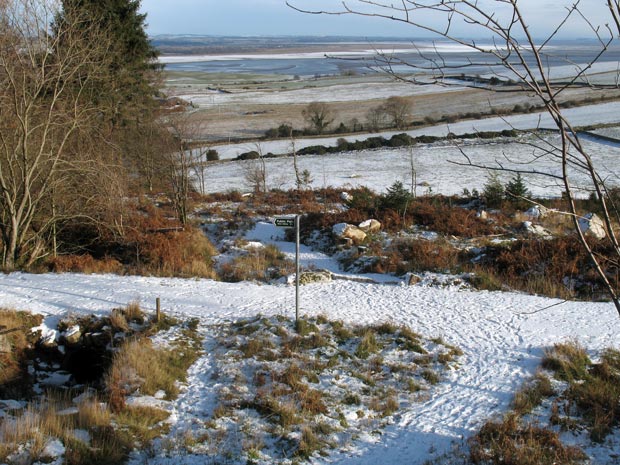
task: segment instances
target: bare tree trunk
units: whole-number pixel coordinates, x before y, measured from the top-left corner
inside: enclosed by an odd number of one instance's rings
[[[297,154],[295,140],[293,136],[292,127],[290,131],[291,148],[293,156],[293,163],[296,183],[296,187],[299,191],[302,187],[302,179],[299,170],[297,161]]]
[[[417,196],[417,172],[415,168],[413,147],[410,144],[409,149],[409,161],[410,165],[411,183],[411,195],[414,200]]]

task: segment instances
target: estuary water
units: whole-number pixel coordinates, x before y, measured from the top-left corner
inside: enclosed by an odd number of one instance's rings
[[[457,75],[463,73],[468,75],[479,74],[493,74],[497,71],[490,65],[498,60],[495,57],[469,50],[464,47],[446,43],[423,42],[418,44],[406,43],[385,45],[358,44],[358,51],[348,51],[344,45],[342,51],[298,53],[282,53],[248,54],[163,56],[160,60],[169,71],[212,73],[235,73],[309,76],[318,75],[331,75],[349,73],[364,74],[388,65],[397,73],[403,73],[436,69],[439,62],[447,74]],[[593,43],[583,43],[578,41],[557,42],[550,46],[546,46],[542,52],[546,67],[553,68],[565,68],[574,70],[576,64],[588,63],[600,52],[600,46]],[[620,46],[614,46],[607,51],[599,61],[599,65],[592,70],[589,74],[617,70],[620,59]],[[534,65],[532,52],[523,51],[526,61]],[[359,45],[364,45],[368,48],[364,50],[359,49]],[[377,51],[382,51],[382,56],[377,56]]]

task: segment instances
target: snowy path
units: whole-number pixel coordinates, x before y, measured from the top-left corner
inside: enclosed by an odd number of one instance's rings
[[[302,310],[309,315],[321,313],[355,323],[365,323],[389,320],[405,324],[428,336],[439,336],[463,349],[462,365],[430,399],[401,414],[396,423],[388,428],[380,445],[365,445],[321,459],[325,463],[372,464],[387,460],[393,464],[418,464],[449,449],[453,441],[469,436],[485,419],[507,408],[515,388],[520,385],[526,375],[533,374],[544,348],[557,341],[578,337],[590,350],[620,343],[620,324],[611,304],[572,302],[550,307],[555,300],[512,293],[460,291],[454,288],[411,287],[335,281],[327,284],[302,287]],[[137,299],[147,309],[153,309],[155,297],[161,297],[164,310],[172,313],[198,317],[204,325],[262,313],[266,315],[292,313],[294,306],[294,288],[285,285],[273,286],[245,283],[231,284],[211,281],[99,275],[53,274],[33,275],[15,273],[0,276],[0,300],[4,306],[32,310],[53,316],[69,312],[103,312]],[[200,377],[209,367],[209,359],[204,357],[192,371],[188,394],[182,397],[176,407],[180,423],[205,409],[203,390],[207,380]]]

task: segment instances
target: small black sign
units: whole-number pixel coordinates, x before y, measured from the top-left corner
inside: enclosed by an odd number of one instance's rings
[[[277,218],[275,218],[274,224],[279,227],[287,228],[291,228],[295,227],[295,218],[281,217]]]

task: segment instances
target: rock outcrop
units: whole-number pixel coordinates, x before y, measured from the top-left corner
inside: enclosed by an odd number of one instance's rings
[[[374,233],[380,231],[382,227],[382,225],[378,220],[372,219],[368,219],[358,225],[358,228],[367,233]]]
[[[594,238],[599,240],[604,239],[607,235],[604,223],[600,217],[594,213],[588,213],[579,219],[579,227],[582,232],[587,235]]]
[[[338,223],[332,227],[332,232],[337,238],[353,244],[358,245],[362,243],[366,238],[366,233],[356,226],[345,223]]]
[[[522,227],[525,232],[530,235],[543,238],[550,238],[553,236],[550,232],[540,225],[536,225],[529,221],[522,222]]]

